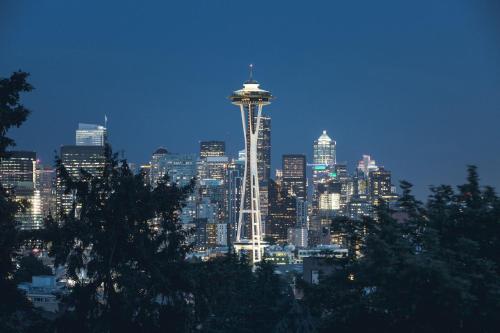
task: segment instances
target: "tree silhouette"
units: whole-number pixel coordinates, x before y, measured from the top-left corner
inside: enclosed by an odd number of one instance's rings
[[[362,256],[353,263],[337,262],[338,269],[316,286],[307,286],[304,303],[316,320],[318,331],[323,332],[476,332],[495,332],[499,326],[500,295],[499,252],[500,202],[491,188],[480,189],[476,167],[468,167],[467,183],[459,187],[457,193],[449,186],[434,187],[425,207],[411,195],[411,184],[403,181],[400,203],[408,217],[402,224],[394,219],[390,210],[382,206],[378,213],[378,221],[372,220],[363,241]],[[346,227],[348,233],[353,231]]]

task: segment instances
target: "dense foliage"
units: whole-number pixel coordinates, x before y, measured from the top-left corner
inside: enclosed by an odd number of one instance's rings
[[[44,331],[44,323],[25,298],[18,290],[14,279],[16,266],[15,261],[18,256],[18,251],[23,242],[23,236],[16,226],[15,215],[18,211],[26,208],[25,203],[15,201],[0,184],[0,293],[1,297],[0,306],[0,332]],[[14,139],[7,137],[7,133],[11,128],[20,126],[26,119],[30,111],[20,102],[21,94],[32,90],[33,88],[27,81],[28,74],[21,71],[12,73],[9,78],[0,78],[0,158],[6,158],[9,154],[7,148],[15,145]]]
[[[239,259],[234,254],[208,262],[193,265],[193,291],[197,328],[204,332],[270,332],[279,331],[293,304],[293,298],[287,285],[275,274],[273,265],[263,262],[257,266],[254,273],[245,257]]]
[[[14,276],[14,280],[16,283],[25,282],[32,282],[32,276],[39,275],[52,275],[52,269],[49,267],[43,264],[43,262],[32,254],[20,258],[19,263],[19,267],[16,271]]]
[[[411,195],[411,185],[403,181],[400,203],[406,218],[398,221],[388,208],[380,208],[378,221],[336,221],[346,233],[346,239],[359,239],[360,257],[336,264],[339,269],[306,292],[305,305],[313,310],[319,332],[495,332],[500,326],[500,265],[500,201],[491,188],[480,189],[475,167],[469,167],[467,184],[459,187],[457,193],[449,186],[435,187],[425,207]]]
[[[107,146],[106,151],[106,162],[101,174],[92,175],[82,170],[78,180],[73,179],[66,171],[62,163],[58,160],[58,173],[66,187],[66,192],[74,195],[73,208],[67,213],[62,212],[58,221],[48,218],[44,238],[49,247],[49,255],[54,257],[56,266],[63,265],[67,267],[67,275],[75,284],[70,295],[63,301],[70,310],[58,320],[57,327],[63,331],[70,329],[85,332],[106,332],[133,329],[137,331],[155,332],[162,325],[169,325],[173,331],[183,331],[188,323],[188,313],[182,310],[188,306],[189,279],[184,278],[187,266],[184,257],[189,249],[186,242],[187,230],[183,230],[176,218],[182,207],[182,203],[190,188],[180,188],[164,179],[154,189],[146,185],[142,174],[133,174],[125,161],[118,161]]]

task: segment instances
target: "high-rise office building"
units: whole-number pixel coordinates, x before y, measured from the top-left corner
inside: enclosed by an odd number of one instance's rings
[[[149,180],[152,187],[156,187],[158,181],[164,177],[167,173],[166,162],[166,157],[168,152],[165,148],[159,147],[152,155],[149,170]]]
[[[107,141],[107,129],[104,127],[99,125],[79,123],[78,129],[76,131],[76,146],[104,146]]]
[[[370,172],[369,177],[369,182],[370,196],[372,205],[376,206],[380,204],[382,200],[387,203],[394,201],[398,198],[393,192],[393,188],[391,180],[391,172],[387,170],[383,167],[380,167],[376,170]]]
[[[288,243],[293,245],[299,248],[307,248],[308,246],[308,231],[306,227],[302,227],[298,226],[297,227],[291,228],[288,231]]]
[[[326,130],[324,130],[320,137],[314,141],[313,150],[313,163],[315,164],[332,165],[336,163],[336,142],[329,137]]]
[[[361,220],[365,217],[371,217],[373,212],[372,206],[367,197],[365,196],[354,196],[348,204],[347,215],[350,219],[357,220]]]
[[[227,202],[227,211],[226,215],[229,228],[228,234],[229,236],[229,240],[231,243],[235,240],[236,234],[235,235],[236,228],[238,221],[239,215],[242,186],[244,175],[245,161],[240,159],[231,161],[228,165],[227,172],[226,180],[227,178],[226,186],[227,196],[226,194]]]
[[[317,212],[319,200],[318,191],[318,185],[331,181],[333,171],[333,167],[336,163],[336,142],[329,137],[325,129],[320,137],[313,142],[313,161],[312,170],[313,194],[312,203],[313,213]]]
[[[226,179],[226,174],[229,162],[229,158],[225,156],[208,156],[210,157],[201,158],[198,162],[198,179],[213,179],[220,180],[224,186]]]
[[[200,158],[197,163],[197,181],[196,185],[197,199],[197,218],[207,218],[209,223],[226,223],[228,216],[228,201],[227,197],[229,194],[227,186],[228,179],[227,178],[228,175],[227,171],[229,163],[229,158],[224,156],[225,150],[225,144],[221,141],[205,141],[200,144]]]
[[[29,183],[34,185],[36,177],[35,171],[37,162],[36,159],[36,153],[29,151],[10,151],[7,156],[1,159],[0,168],[0,181],[3,187],[7,190],[12,190],[23,183]]]
[[[181,187],[189,185],[197,176],[197,159],[196,154],[182,154],[170,153],[164,148],[159,148],[153,153],[149,170],[149,180],[152,187],[156,187],[159,180],[160,180],[166,175],[168,175],[170,183],[174,183]],[[186,225],[192,222],[197,213],[196,203],[197,197],[196,190],[193,193],[189,195],[185,201],[185,205],[182,210],[180,217],[181,222]]]
[[[359,161],[356,174],[353,183],[353,193],[359,197],[367,200],[374,206],[380,205],[381,199],[387,203],[393,202],[398,198],[394,191],[394,188],[391,182],[391,172],[382,167],[377,166],[376,162],[372,159],[370,155],[363,155],[363,159]]]
[[[340,192],[340,210],[339,215],[347,215],[347,205],[351,198],[353,194],[353,181],[347,170],[347,166],[345,163],[341,164],[337,163],[333,167],[329,175],[331,179],[330,181],[336,183],[340,184],[341,191]]]
[[[325,129],[316,141],[314,141],[313,146],[312,183],[313,183],[312,208],[312,214],[310,223],[309,244],[318,245],[324,237],[322,235],[329,233],[328,229],[331,223],[332,217],[339,212],[341,199],[341,187],[335,179],[337,176],[335,169],[336,161],[336,142],[330,138]]]
[[[212,248],[222,246],[227,246],[228,244],[227,223],[206,223],[206,242],[208,248]]]
[[[56,206],[56,171],[53,167],[39,164],[37,164],[36,173],[36,187],[40,192],[41,210],[42,216],[54,215],[57,213]]]
[[[225,156],[225,142],[223,141],[201,141],[200,144],[200,156],[201,158],[212,157],[218,157]]]
[[[168,154],[166,160],[166,169],[171,180],[180,186],[185,186],[189,185],[192,180],[196,178],[197,174],[196,154]]]
[[[187,186],[197,175],[197,169],[196,154],[184,154],[170,153],[164,148],[159,148],[153,153],[150,165],[149,178],[153,187],[155,187],[158,181],[168,174],[170,182],[173,182],[180,186]]]
[[[289,230],[297,225],[297,197],[291,194],[283,188],[283,184],[279,184],[272,180],[270,180],[269,192],[270,204],[268,230],[265,236],[272,238],[277,243],[283,244],[283,243],[287,242],[289,235]]]
[[[16,213],[15,218],[19,225],[20,229],[27,230],[40,229],[43,225],[43,218],[41,210],[40,192],[36,187],[36,169],[37,161],[35,152],[25,151],[10,151],[8,155],[0,159],[0,182],[2,186],[16,201],[22,202],[26,201],[30,204],[26,210]]]
[[[268,182],[270,178],[271,162],[271,120],[270,116],[266,115],[267,116],[261,116],[261,120],[259,130],[257,142],[257,165],[259,176],[259,180],[264,183]]]
[[[291,195],[303,200],[307,200],[307,191],[306,168],[306,156],[301,154],[290,154],[286,155],[283,155],[282,162],[282,186],[284,191]]]
[[[378,170],[378,166],[376,165],[376,161],[372,159],[370,155],[363,155],[362,160],[359,161],[357,169],[367,180],[369,176],[369,174],[373,171],[374,171]]]
[[[61,147],[60,154],[61,161],[69,175],[74,180],[79,180],[82,176],[82,170],[90,174],[95,177],[100,177],[103,173],[105,165],[105,146],[90,146],[66,145]],[[57,181],[56,189],[57,193],[56,203],[58,211],[61,209],[67,214],[72,208],[74,202],[74,198],[75,193],[65,193],[65,189],[60,175],[56,175]]]
[[[262,222],[262,233],[265,234],[267,219],[269,212],[269,185],[271,165],[271,118],[267,115],[261,116],[261,118],[257,142],[257,166],[259,178],[260,206]]]
[[[215,179],[200,179],[197,188],[197,198],[199,207],[204,207],[209,213],[201,215],[199,208],[198,211],[197,218],[207,218],[208,222],[218,223],[222,223],[226,221],[226,214],[227,210],[226,203],[226,190],[223,181]]]

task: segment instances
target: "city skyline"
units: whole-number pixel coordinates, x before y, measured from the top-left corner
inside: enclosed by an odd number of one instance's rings
[[[500,0],[344,1],[133,1],[0,0],[0,295],[0,332],[40,333],[59,332],[277,332],[314,333],[383,332],[497,332],[500,325],[500,197]]]
[[[464,177],[466,164],[478,165],[482,179],[496,187],[500,185],[497,172],[500,156],[496,153],[500,135],[496,127],[500,99],[498,31],[491,13],[497,8],[492,2],[484,7],[463,1],[423,2],[409,7],[401,4],[364,4],[364,14],[350,4],[320,4],[313,11],[291,5],[284,7],[269,3],[269,12],[256,17],[244,13],[238,18],[229,15],[242,5],[215,3],[187,7],[182,4],[148,6],[135,13],[135,7],[125,4],[119,7],[103,4],[100,12],[94,12],[92,4],[82,5],[56,3],[46,5],[11,2],[3,3],[2,56],[0,69],[4,76],[19,68],[29,72],[36,90],[26,97],[25,105],[34,111],[25,126],[11,133],[18,143],[14,149],[35,151],[45,164],[52,164],[54,153],[62,145],[71,144],[77,123],[100,123],[107,114],[110,140],[117,151],[123,150],[130,162],[143,163],[161,145],[174,152],[196,152],[201,140],[221,140],[226,142],[228,154],[234,156],[243,145],[238,126],[239,120],[227,103],[227,96],[247,75],[247,64],[256,63],[255,78],[273,89],[277,98],[269,110],[273,117],[272,151],[272,169],[279,167],[283,154],[306,154],[308,162],[312,160],[311,144],[324,129],[337,143],[337,159],[353,170],[363,154],[371,155],[392,171],[395,185],[402,178],[414,183],[419,199],[428,194],[428,185],[444,183],[459,184]],[[273,37],[268,40],[251,37],[237,47],[233,38],[239,31],[225,28],[235,26],[242,32],[251,32],[253,23]],[[81,24],[90,14],[94,14],[93,25]],[[471,113],[476,117],[474,123],[469,120]],[[182,25],[187,19],[192,26]],[[285,15],[276,16],[277,9]],[[57,131],[52,130],[57,120]]]

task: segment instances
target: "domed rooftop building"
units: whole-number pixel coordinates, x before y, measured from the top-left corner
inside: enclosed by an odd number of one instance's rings
[[[166,151],[168,150],[162,147],[158,148],[153,154],[154,155],[165,155],[169,153],[170,152]]]
[[[336,163],[336,142],[329,137],[326,130],[323,130],[322,134],[318,139],[314,141],[313,150],[313,163],[315,164],[328,165],[332,165]]]
[[[326,130],[323,130],[322,134],[318,139],[317,141],[322,143],[331,142],[332,140],[328,135]]]

